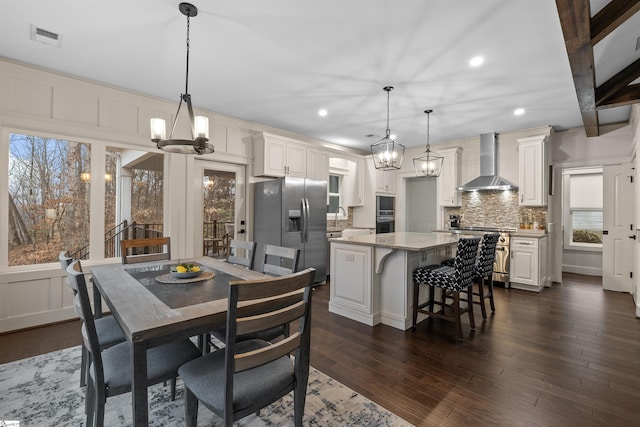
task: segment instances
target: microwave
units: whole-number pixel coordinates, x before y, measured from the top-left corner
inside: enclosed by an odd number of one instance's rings
[[[394,213],[395,197],[387,196],[376,196],[376,213],[377,217],[393,217]]]

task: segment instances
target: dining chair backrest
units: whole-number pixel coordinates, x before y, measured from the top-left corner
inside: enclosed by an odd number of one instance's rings
[[[90,359],[95,369],[96,378],[104,384],[102,361],[99,341],[95,325],[95,321],[91,306],[85,276],[80,261],[76,260],[67,267],[67,271],[69,286],[73,289],[75,294],[73,303],[75,311],[82,321],[81,332],[82,337],[85,347],[90,353]]]
[[[227,335],[225,351],[225,419],[237,419],[254,412],[278,399],[298,386],[306,388],[309,369],[310,343],[311,326],[310,322],[312,287],[314,281],[315,269],[310,268],[300,272],[280,277],[248,281],[233,281],[229,283],[228,313],[227,320]],[[288,385],[279,396],[264,396],[261,402],[252,402],[234,414],[233,402],[234,374],[266,365],[292,353],[294,354],[294,366]],[[236,346],[243,347],[236,340],[238,335],[252,334],[271,329],[284,323],[294,322],[299,321],[297,331],[285,338],[262,348],[241,352]],[[238,308],[242,302],[267,299],[267,302],[258,302]],[[270,401],[265,406],[265,399]]]
[[[300,249],[290,248],[265,244],[264,248],[263,273],[273,276],[280,276],[297,272],[300,254]]]
[[[61,251],[58,256],[61,267],[62,270],[66,272],[67,267],[70,265],[73,260],[69,255],[68,251],[64,250],[66,251]]]
[[[120,241],[121,248],[122,264],[129,264],[162,260],[171,260],[170,237],[159,237],[157,238],[136,239],[122,240]]]
[[[68,251],[65,250],[60,252],[58,257],[59,259],[60,265],[62,270],[66,273],[67,267],[71,264],[73,260],[69,255]],[[69,287],[71,288],[71,284],[70,286],[68,275],[65,280],[65,284]],[[75,290],[74,293],[75,295]]]
[[[227,252],[227,262],[243,266],[249,269],[253,269],[255,257],[256,242],[250,241],[232,240],[229,240]],[[243,257],[240,253],[241,249],[244,253]]]

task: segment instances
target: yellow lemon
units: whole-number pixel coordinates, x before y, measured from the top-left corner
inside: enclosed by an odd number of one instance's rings
[[[187,272],[187,269],[183,266],[180,265],[176,267],[176,272],[181,273],[183,273]]]
[[[200,267],[199,266],[195,266],[191,268],[191,271],[194,272],[198,272],[200,271]]]

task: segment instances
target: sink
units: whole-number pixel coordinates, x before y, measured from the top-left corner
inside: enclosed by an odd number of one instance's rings
[[[342,237],[346,237],[358,235],[367,235],[371,234],[371,230],[367,229],[344,229],[342,232]]]

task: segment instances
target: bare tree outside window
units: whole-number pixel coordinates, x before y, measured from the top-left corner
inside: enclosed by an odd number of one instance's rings
[[[90,153],[90,146],[85,143],[28,135],[11,134],[9,152],[9,251],[8,266],[37,264],[57,261],[58,253],[62,250],[76,251],[87,245],[89,237]]]
[[[225,223],[233,223],[235,216],[235,196],[236,182],[234,173],[221,171],[207,170],[206,174],[203,178],[203,196],[204,222],[211,224],[215,222],[218,229],[214,232],[215,236],[222,237],[225,233]]]

